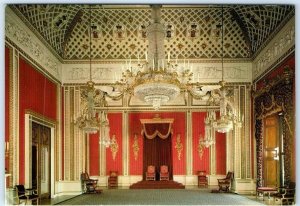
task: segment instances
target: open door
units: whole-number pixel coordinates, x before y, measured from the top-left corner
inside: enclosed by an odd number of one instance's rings
[[[32,122],[32,146],[31,144],[32,151],[31,166],[32,164],[31,171],[31,183],[32,187],[37,189],[38,193],[41,198],[50,198],[51,189],[50,168],[51,157],[50,152],[50,148],[51,130],[50,128],[40,124]]]

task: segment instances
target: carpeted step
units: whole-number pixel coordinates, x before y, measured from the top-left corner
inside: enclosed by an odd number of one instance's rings
[[[182,184],[172,180],[168,180],[170,181],[141,181],[131,185],[129,188],[132,189],[185,189],[185,186]]]

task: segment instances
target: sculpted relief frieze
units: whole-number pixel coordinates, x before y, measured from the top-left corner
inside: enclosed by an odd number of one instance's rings
[[[295,20],[293,17],[285,26],[262,51],[256,58],[253,62],[253,78],[255,79],[257,78],[267,70],[272,65],[278,61],[287,52],[295,45]]]
[[[41,41],[24,25],[19,18],[15,16],[11,10],[7,8],[6,12],[5,33],[6,37],[21,49],[31,58],[47,70],[51,74],[58,79],[60,79],[60,67],[61,63],[59,61]]]
[[[213,66],[210,66],[206,67],[199,67],[194,70],[194,78],[195,80],[210,79],[215,79],[220,80],[222,77],[222,69],[221,67]],[[229,80],[237,80],[241,81],[242,80],[246,80],[246,82],[248,77],[247,74],[247,67],[241,66],[224,66],[224,79]]]
[[[89,80],[90,76],[90,72],[89,68],[79,67],[75,67],[73,68],[66,68],[64,72],[66,74],[66,78],[63,79],[67,81],[67,82],[71,80],[71,81],[78,82],[85,82]],[[111,68],[106,68],[98,67],[96,68],[92,68],[91,71],[91,77],[93,81],[98,82],[98,81],[105,82],[113,82],[113,81],[115,77],[113,74],[113,69]]]
[[[196,82],[196,81],[200,82],[209,83],[215,83],[219,82],[222,78],[222,69],[220,63],[211,63],[208,67],[206,63],[194,63],[192,67],[193,77],[192,81]],[[105,64],[101,65],[92,65],[92,80],[98,83],[114,83],[122,78],[122,69],[119,69],[125,66],[124,65],[118,64]],[[228,63],[224,64],[224,80],[232,82],[250,82],[252,78],[251,73],[252,70],[250,62],[246,62],[238,63]],[[90,69],[88,64],[67,64],[63,66],[62,75],[62,79],[64,83],[84,83],[89,80],[90,73],[89,70]],[[182,71],[180,65],[178,71]]]

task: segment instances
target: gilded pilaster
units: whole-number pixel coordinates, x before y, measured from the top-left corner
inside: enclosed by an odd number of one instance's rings
[[[210,175],[215,175],[216,173],[216,145],[214,144],[212,144],[209,149],[210,151]],[[215,129],[212,129],[213,133],[212,131],[212,138],[214,142],[216,142],[215,139],[215,133],[216,135]]]
[[[242,123],[242,128],[239,130],[240,132],[241,149],[240,150],[244,152],[241,152],[241,178],[244,179],[245,179],[246,175],[246,169],[247,165],[248,165],[246,160],[248,155],[247,152],[248,152],[248,148],[246,146],[246,139],[247,139],[245,135],[245,125],[246,124]],[[245,115],[245,86],[239,86],[239,115],[237,116],[242,117]]]
[[[65,125],[64,129],[65,133],[64,144],[64,166],[65,167],[64,172],[64,176],[65,174],[64,180],[68,180],[67,181],[71,180],[70,177],[70,171],[71,173],[70,166],[70,94],[69,87],[66,87],[65,90],[65,99],[64,104],[65,102],[64,108],[65,110],[64,115],[65,113],[65,119],[64,123]]]
[[[186,168],[187,175],[192,175],[193,173],[193,146],[192,141],[193,143],[192,125],[192,116],[190,110],[188,110],[186,114],[187,115],[187,119],[186,128],[187,128],[186,133],[186,164],[187,170]]]
[[[81,152],[80,138],[79,134],[79,130],[77,126],[74,126],[74,124],[71,125],[73,125],[73,129],[74,135],[73,134],[74,140],[74,180],[80,180],[80,166],[81,160],[80,162],[80,157],[82,157]],[[74,117],[77,112],[80,111],[80,101],[79,103],[80,97],[80,91],[78,87],[75,87],[74,92],[74,108],[73,115],[71,115],[71,119],[73,119],[72,123],[73,121],[74,123]]]
[[[10,124],[9,131],[9,135],[10,133],[9,140],[10,144],[9,151],[9,173],[12,174],[12,179],[11,177],[9,182],[10,186],[16,185],[19,181],[19,55],[18,51],[14,48],[10,48],[10,56],[9,69],[10,73],[9,78],[9,92],[10,90],[9,97],[9,126]]]
[[[61,129],[62,125],[61,112],[61,85],[59,84],[57,84],[57,89],[56,87],[57,95],[56,94],[57,103],[56,101],[57,114],[56,114],[58,122],[56,133],[55,148],[55,154],[54,152],[55,160],[55,180],[57,181],[61,179],[61,153],[62,155],[61,146]]]
[[[246,145],[245,145],[247,153],[246,154],[246,178],[248,179],[252,178],[251,169],[252,169],[251,158],[251,137],[250,133],[251,129],[251,106],[250,108],[251,100],[251,88],[250,86],[246,86],[245,89],[245,110],[243,127],[245,128],[245,134],[244,132]]]
[[[122,161],[123,167],[123,175],[125,176],[129,175],[129,143],[130,135],[128,129],[128,112],[126,111],[124,111],[122,115],[122,120],[123,124],[122,128],[122,157],[123,163]]]
[[[72,122],[72,118],[74,117],[74,87],[70,87],[70,111],[69,115],[70,129],[70,148],[70,155],[69,159],[70,165],[70,180],[74,180],[74,174],[75,166],[76,159],[74,159],[75,155],[74,149],[75,151],[76,147],[75,149],[74,134],[74,126]]]
[[[241,146],[241,139],[240,128],[238,128],[235,124],[233,128],[234,145],[234,167],[235,175],[234,173],[235,179],[240,179],[241,177],[241,157],[242,153]],[[235,87],[234,90],[234,108],[237,112],[238,111],[239,105],[239,87]]]
[[[99,145],[99,168],[100,166],[99,172],[99,176],[106,176],[106,149],[108,149],[104,146],[106,145],[100,144]],[[99,137],[99,141],[101,141],[103,137],[102,138],[102,134],[101,129],[103,128],[100,128]]]
[[[90,165],[90,149],[89,144],[90,146],[89,139],[90,141],[89,134],[85,133],[84,132],[84,136],[86,141],[86,170],[89,174],[90,173],[90,169],[89,171]]]
[[[234,151],[235,145],[234,137],[233,135],[234,131],[227,133],[225,133],[226,137],[226,171],[233,171],[234,169],[234,155],[235,149]]]

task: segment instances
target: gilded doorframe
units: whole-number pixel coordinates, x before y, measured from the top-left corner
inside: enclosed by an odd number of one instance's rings
[[[279,77],[271,82],[267,83],[264,89],[259,91],[254,94],[254,105],[255,127],[256,148],[257,156],[257,186],[263,186],[262,182],[263,174],[263,119],[268,116],[278,113],[282,112],[284,121],[282,125],[282,131],[284,148],[283,149],[284,155],[285,153],[284,165],[286,165],[284,173],[284,178],[285,182],[289,182],[291,177],[291,147],[288,146],[293,144],[292,143],[294,135],[294,125],[293,90],[294,90],[292,70],[287,66],[284,69],[283,75],[279,75]]]
[[[25,187],[27,188],[31,188],[31,171],[32,167],[31,162],[32,149],[30,145],[31,145],[32,141],[32,122],[34,122],[50,128],[51,132],[50,145],[50,154],[51,158],[50,163],[50,194],[51,198],[54,197],[55,192],[54,187],[55,189],[55,144],[57,136],[57,122],[37,113],[34,112],[30,110],[26,110],[25,115],[25,169]]]

